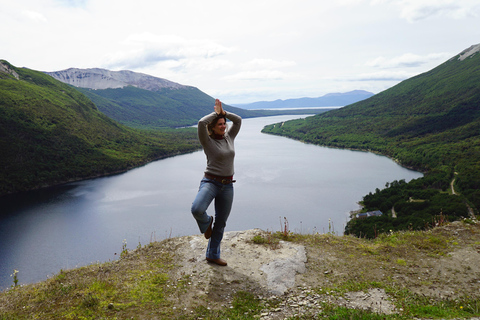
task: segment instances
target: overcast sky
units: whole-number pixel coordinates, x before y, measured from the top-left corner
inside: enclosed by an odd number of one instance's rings
[[[378,93],[412,76],[430,70],[472,45],[480,43],[480,0],[210,0],[0,0],[0,57],[17,66],[43,71],[55,71],[71,68],[103,68],[111,70],[129,70],[144,73],[195,87],[228,104],[303,97],[318,97],[330,92],[345,92],[358,89]]]

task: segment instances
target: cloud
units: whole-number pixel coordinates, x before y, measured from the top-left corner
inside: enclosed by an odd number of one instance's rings
[[[348,81],[401,81],[412,77],[416,75],[415,73],[411,73],[403,71],[378,71],[380,72],[366,73],[361,74],[345,79]]]
[[[228,60],[216,58],[217,59],[205,59],[199,58],[201,59],[190,59],[186,61],[185,66],[187,68],[191,69],[195,69],[203,72],[204,71],[209,72],[219,70],[229,69],[235,66],[235,64]]]
[[[265,81],[272,80],[282,80],[286,78],[288,74],[276,69],[282,68],[296,66],[296,62],[292,61],[282,60],[266,59],[262,59],[256,58],[242,64],[241,68],[245,71],[241,71],[235,74],[223,77],[223,79],[230,81],[243,80]]]
[[[400,56],[389,59],[382,57],[378,57],[373,60],[367,62],[365,65],[369,67],[383,68],[407,68],[418,67],[431,62],[434,62],[448,59],[451,55],[447,53],[439,53],[429,54],[424,56],[416,55],[411,53],[407,53]]]
[[[86,7],[88,0],[56,0],[56,2],[57,2],[64,6],[69,7]]]
[[[25,17],[34,22],[46,22],[48,21],[46,17],[42,14],[38,12],[32,11],[23,11],[22,13]]]
[[[235,48],[228,48],[213,41],[208,39],[188,39],[174,35],[157,35],[149,33],[133,34],[126,38],[121,45],[130,49],[118,51],[105,57],[105,65],[114,68],[138,68],[151,66],[157,63],[167,61],[175,61],[180,62],[186,59],[209,59],[232,52]]]
[[[157,63],[158,67],[164,72],[172,72],[178,74],[182,73],[185,74],[187,73],[190,74],[190,79],[194,77],[203,77],[207,73],[215,73],[220,70],[230,69],[235,66],[231,61],[223,59],[219,59],[191,58],[192,59],[172,60],[167,60]]]
[[[253,80],[257,81],[276,80],[280,80],[284,79],[286,75],[282,72],[277,70],[260,70],[256,71],[245,71],[237,73],[233,75],[223,77],[223,79],[230,81],[241,80]]]
[[[244,64],[244,67],[248,69],[254,69],[258,68],[267,69],[274,69],[284,67],[296,66],[296,62],[292,61],[288,61],[284,60],[280,61],[269,59],[254,59]]]
[[[414,22],[426,19],[430,17],[436,16],[440,16],[459,15],[455,13],[462,9],[459,5],[451,3],[433,3],[429,4],[421,3],[409,3],[401,10],[401,17],[405,19],[410,22]]]
[[[464,19],[470,17],[477,17],[480,12],[480,5],[477,0],[371,0],[372,5],[385,3],[389,4],[393,4],[400,8],[400,17],[412,23],[427,19],[434,17],[441,17],[455,19]]]

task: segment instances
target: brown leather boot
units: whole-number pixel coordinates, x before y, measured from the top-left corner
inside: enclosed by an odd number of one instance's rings
[[[209,216],[211,217],[211,221],[209,226],[207,230],[205,231],[204,235],[206,239],[209,239],[211,237],[212,233],[212,229],[213,219],[214,221],[213,216]]]
[[[218,258],[220,259],[216,259],[206,258],[207,261],[213,263],[214,263],[220,266],[227,266],[227,262],[225,260]]]

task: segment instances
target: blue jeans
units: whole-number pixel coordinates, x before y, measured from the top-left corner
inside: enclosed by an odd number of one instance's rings
[[[214,204],[215,210],[215,217],[212,231],[212,235],[209,241],[206,253],[206,257],[212,259],[220,259],[220,243],[223,238],[224,231],[232,206],[234,193],[233,184],[223,184],[207,178],[203,178],[200,183],[200,187],[195,199],[192,204],[191,211],[198,224],[201,233],[205,233],[210,223],[211,219],[206,211],[213,200],[215,200]]]

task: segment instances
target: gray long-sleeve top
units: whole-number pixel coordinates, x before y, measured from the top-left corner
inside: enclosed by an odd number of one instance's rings
[[[232,121],[233,124],[227,130],[222,139],[217,139],[209,136],[208,132],[207,125],[214,120],[217,115],[214,111],[199,120],[198,125],[198,136],[207,158],[207,166],[205,172],[206,173],[213,175],[225,177],[233,176],[234,172],[234,159],[235,155],[234,140],[240,129],[242,120],[240,116],[229,112],[226,113],[226,118]]]

